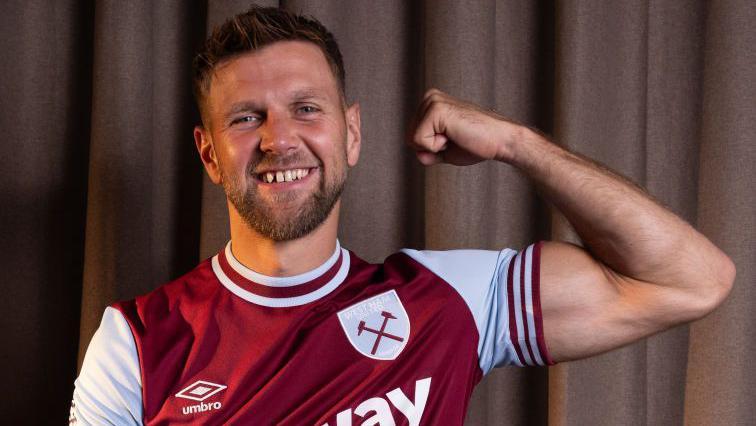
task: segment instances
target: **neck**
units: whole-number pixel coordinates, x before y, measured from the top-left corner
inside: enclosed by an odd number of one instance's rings
[[[332,210],[324,222],[310,233],[298,239],[287,241],[274,241],[258,233],[246,224],[233,206],[229,203],[229,212],[232,243],[231,247],[234,257],[247,268],[264,275],[279,277],[293,276],[307,272],[323,264],[334,252],[336,245],[340,201],[337,201]]]

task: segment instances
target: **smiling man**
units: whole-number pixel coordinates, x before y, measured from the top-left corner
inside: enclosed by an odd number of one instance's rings
[[[536,132],[436,90],[429,90],[420,105],[410,145],[425,166],[443,162],[463,166],[486,160],[505,162],[527,174],[573,225],[590,250],[559,242],[540,242],[519,250],[399,251],[380,264],[369,264],[339,245],[337,234],[341,195],[350,167],[357,165],[360,149],[360,109],[345,102],[343,62],[333,36],[317,21],[275,9],[254,7],[215,30],[195,62],[195,93],[204,123],[193,131],[199,155],[211,180],[226,189],[232,240],[216,254],[185,275],[145,295],[109,306],[89,346],[74,394],[70,422],[82,424],[250,424],[327,425],[462,424],[472,390],[485,374],[498,366],[546,365],[602,353],[710,312],[727,296],[735,276],[732,262],[706,238],[622,178],[549,142]]]
[[[357,164],[360,147],[360,117],[358,105],[346,106],[342,87],[321,49],[315,43],[296,40],[284,40],[262,47],[253,54],[245,54],[231,60],[224,58],[205,70],[206,76],[200,76],[198,96],[206,126],[195,128],[195,138],[201,158],[212,181],[223,185],[228,198],[234,255],[244,264],[259,272],[274,276],[288,276],[305,272],[321,264],[335,250],[339,197],[344,186],[348,168]]]

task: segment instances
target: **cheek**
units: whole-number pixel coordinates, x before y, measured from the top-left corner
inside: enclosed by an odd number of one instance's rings
[[[316,125],[310,126],[302,131],[306,139],[310,141],[309,147],[314,154],[325,164],[329,162],[334,162],[338,165],[346,164],[346,129],[334,122],[321,122]]]
[[[232,170],[236,173],[245,172],[254,152],[254,148],[255,144],[251,142],[237,139],[225,141],[225,148],[222,157],[223,167],[230,171]]]
[[[329,131],[310,132],[304,135],[306,140],[308,141],[307,146],[312,153],[326,166],[330,163],[337,161],[341,163],[341,158],[344,157],[345,150],[344,135],[332,129]]]

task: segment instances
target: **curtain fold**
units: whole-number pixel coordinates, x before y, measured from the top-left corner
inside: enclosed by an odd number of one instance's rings
[[[646,2],[618,3],[572,1],[558,3],[555,12],[557,45],[556,50],[555,139],[564,146],[593,158],[641,185],[645,183],[646,114],[648,61],[648,6]],[[644,424],[646,420],[646,393],[653,384],[646,381],[646,364],[647,342],[642,342],[592,358],[557,366],[568,378],[561,391],[565,393],[564,409],[560,417],[551,419],[559,424],[603,425],[608,424]],[[601,396],[601,404],[596,403],[597,394]],[[556,234],[570,232],[557,229]]]
[[[191,131],[198,118],[191,104],[190,66],[193,49],[202,36],[190,30],[205,31],[201,21],[177,3],[100,1],[94,5],[94,47],[90,149],[89,157],[81,327],[82,340],[88,341],[97,327],[104,308],[113,301],[143,293],[193,267],[197,261],[201,171],[197,166]],[[81,345],[79,357],[80,362],[87,345]]]
[[[754,4],[745,0],[707,4],[703,49],[702,110],[700,125],[697,227],[733,258],[738,274],[734,289],[722,307],[706,318],[691,325],[685,406],[685,421],[691,424],[752,424],[756,415],[751,407],[756,399],[756,372],[751,365],[750,356],[756,348],[756,318],[753,307],[756,301],[756,237],[756,193],[753,189],[756,173],[753,163],[756,152],[756,88],[752,83],[756,77],[756,29],[753,25],[756,15]]]
[[[4,374],[0,419],[9,424],[43,424],[48,421],[63,422],[70,402],[71,383],[75,376],[82,278],[89,129],[90,125],[91,35],[92,17],[86,2],[60,1],[53,4],[42,2],[10,1],[5,3],[0,18],[0,44],[5,57],[0,63],[0,124],[2,169],[0,183],[0,239],[3,268],[0,331],[4,340],[0,353]]]
[[[599,1],[454,0],[412,1],[268,0],[257,4],[282,7],[319,18],[337,37],[346,63],[348,101],[361,104],[363,143],[359,165],[351,170],[343,197],[339,237],[342,244],[370,262],[378,262],[401,247],[434,249],[522,247],[538,239],[578,240],[568,223],[536,194],[529,180],[507,165],[490,162],[463,168],[445,165],[423,168],[404,144],[410,121],[425,90],[432,86],[550,134],[556,143],[595,159],[646,188],[651,195],[694,225],[733,258],[739,271],[734,290],[723,306],[706,318],[597,357],[544,369],[500,368],[488,375],[473,393],[467,425],[752,424],[756,416],[756,374],[747,357],[756,350],[756,288],[756,196],[752,188],[756,180],[756,3],[747,0],[714,2],[660,1],[605,2]],[[65,421],[77,369],[107,304],[144,293],[190,269],[219,250],[229,238],[225,195],[205,177],[191,133],[199,118],[191,96],[191,58],[210,28],[248,7],[249,1],[234,0],[134,2],[14,0],[6,3],[0,18],[0,45],[7,54],[0,66],[0,128],[4,137],[0,222],[6,275],[2,302],[5,378],[2,419],[10,424],[59,424]]]

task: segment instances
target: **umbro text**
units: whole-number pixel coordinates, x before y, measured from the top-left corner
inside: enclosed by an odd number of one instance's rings
[[[217,402],[207,403],[202,402],[202,403],[195,405],[182,407],[182,411],[184,415],[188,414],[197,413],[220,409],[222,406],[221,402]]]

